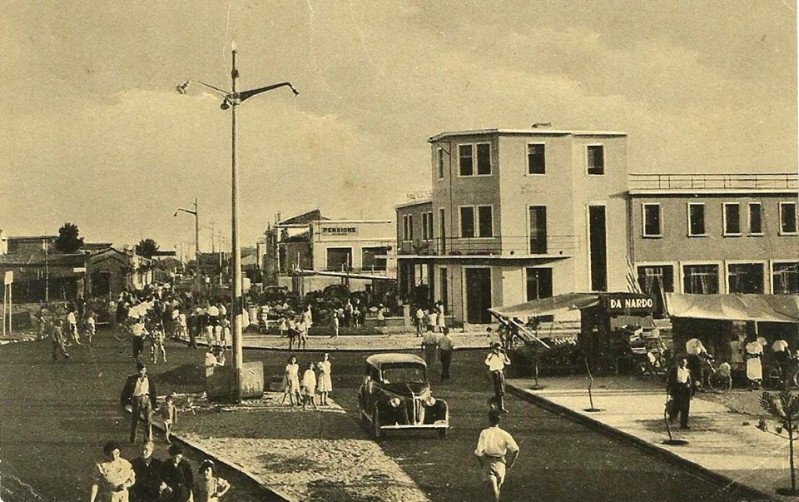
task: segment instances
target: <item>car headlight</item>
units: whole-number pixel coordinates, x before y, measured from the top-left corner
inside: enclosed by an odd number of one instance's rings
[[[432,396],[428,396],[425,400],[425,405],[429,407],[431,407],[435,405],[436,401],[436,399]]]
[[[394,407],[395,408],[399,407],[401,405],[401,401],[399,398],[395,397],[393,399],[392,397],[389,401],[390,406]]]

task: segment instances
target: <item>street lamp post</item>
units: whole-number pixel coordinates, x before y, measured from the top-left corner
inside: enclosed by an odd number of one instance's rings
[[[185,212],[194,216],[195,220],[195,286],[197,294],[201,292],[200,263],[199,236],[199,222],[198,203],[198,199],[195,197],[193,205],[194,205],[194,210],[185,209],[181,207],[176,210],[173,216],[177,216],[178,212]]]
[[[237,135],[237,121],[236,108],[245,100],[256,95],[282,87],[289,87],[296,97],[299,93],[290,82],[283,82],[241,92],[237,91],[237,82],[239,75],[236,63],[237,50],[234,42],[231,47],[232,57],[232,66],[231,75],[232,91],[228,92],[224,90],[200,81],[191,80],[177,86],[177,91],[184,95],[190,83],[195,82],[213,90],[222,96],[223,100],[220,107],[223,111],[231,108],[231,228],[233,279],[232,304],[231,308],[233,313],[232,347],[233,351],[232,358],[234,377],[234,398],[236,402],[241,402],[241,377],[243,357],[242,348],[242,321],[243,303],[240,247],[238,227],[239,216],[238,207],[238,178],[236,133]]]

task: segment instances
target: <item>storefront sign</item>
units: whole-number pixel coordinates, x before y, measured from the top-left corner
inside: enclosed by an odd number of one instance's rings
[[[357,235],[358,231],[358,227],[322,227],[321,231],[323,235],[332,236],[346,236]]]
[[[613,313],[630,313],[634,312],[639,313],[649,313],[653,312],[655,306],[654,299],[648,295],[636,293],[609,293],[600,296],[602,304],[606,311]]]

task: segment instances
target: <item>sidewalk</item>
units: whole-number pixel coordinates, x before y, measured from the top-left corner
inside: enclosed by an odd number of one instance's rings
[[[668,437],[664,420],[665,391],[660,381],[648,381],[620,376],[595,378],[592,389],[593,407],[603,411],[587,412],[591,405],[587,389],[589,380],[585,375],[540,379],[543,389],[531,390],[533,379],[508,379],[508,391],[526,400],[577,421],[634,443],[667,461],[681,464],[697,474],[727,485],[738,484],[759,492],[764,500],[795,500],[795,497],[782,497],[774,491],[779,487],[790,487],[790,475],[788,455],[788,440],[757,430],[758,416],[737,412],[724,405],[699,395],[692,400],[689,425],[691,429],[687,431],[674,427],[672,433],[674,438],[689,441],[685,446],[670,446],[663,443]],[[747,393],[754,399],[761,394],[735,390],[730,393]]]

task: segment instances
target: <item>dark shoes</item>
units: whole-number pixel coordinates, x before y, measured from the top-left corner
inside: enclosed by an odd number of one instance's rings
[[[687,425],[682,425],[684,426],[680,426],[680,429],[685,430],[690,430],[691,428],[691,427]]]

